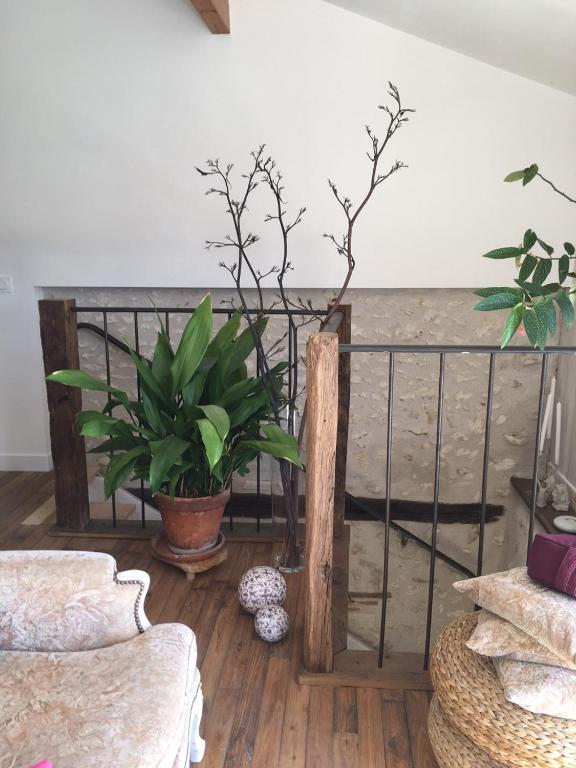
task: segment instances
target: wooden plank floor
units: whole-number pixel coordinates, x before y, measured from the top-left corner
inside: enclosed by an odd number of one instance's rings
[[[295,679],[300,659],[302,623],[301,577],[289,575],[286,608],[293,623],[289,637],[277,645],[267,645],[254,634],[252,618],[240,610],[235,592],[240,577],[249,566],[269,563],[270,543],[231,543],[228,560],[213,570],[199,575],[193,583],[187,582],[181,572],[151,557],[148,541],[104,538],[66,538],[49,536],[48,525],[24,526],[20,522],[49,499],[53,491],[52,475],[46,473],[0,473],[0,549],[66,549],[107,551],[117,559],[119,569],[142,568],[151,574],[151,587],[145,608],[152,623],[183,621],[196,632],[205,701],[203,732],[207,745],[203,768],[437,768],[425,731],[430,693],[423,691],[395,691],[345,687],[299,686]]]

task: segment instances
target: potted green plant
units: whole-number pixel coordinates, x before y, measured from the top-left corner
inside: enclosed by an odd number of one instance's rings
[[[494,259],[514,259],[518,272],[514,286],[490,287],[477,290],[475,294],[483,298],[473,307],[480,311],[509,310],[501,338],[501,348],[505,347],[519,330],[523,330],[533,346],[544,350],[548,338],[556,336],[558,325],[556,308],[560,311],[563,322],[568,329],[573,325],[575,313],[574,309],[576,269],[574,262],[576,249],[572,242],[565,241],[559,255],[554,256],[555,249],[529,228],[518,245],[497,248],[485,253],[484,257]],[[572,204],[576,204],[576,200],[557,188],[554,183],[542,175],[537,164],[532,164],[524,169],[512,172],[505,177],[504,182],[522,182],[523,188],[537,178],[544,182],[557,194]]]
[[[230,484],[234,473],[245,474],[258,454],[264,453],[302,467],[296,440],[272,421],[271,392],[278,403],[283,403],[283,378],[288,364],[279,362],[264,375],[249,376],[245,362],[266,327],[266,317],[255,320],[250,328],[240,331],[241,313],[236,311],[212,339],[212,307],[208,294],[189,319],[175,352],[161,321],[152,361],[129,349],[139,377],[141,397],[139,401],[131,400],[128,394],[79,370],[56,371],[46,378],[60,384],[108,393],[108,402],[101,411],[87,410],[76,415],[82,436],[106,438],[92,452],[111,454],[104,478],[105,493],[108,497],[131,477],[146,480],[159,506],[169,547],[177,554],[213,547],[217,539],[224,510],[230,496]]]

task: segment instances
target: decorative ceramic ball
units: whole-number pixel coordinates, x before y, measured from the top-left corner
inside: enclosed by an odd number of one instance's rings
[[[286,583],[284,577],[275,569],[269,566],[257,566],[247,571],[241,578],[238,589],[239,601],[243,608],[250,613],[255,614],[261,607],[273,605],[281,605],[286,597]]]
[[[289,618],[287,613],[282,607],[275,605],[271,605],[259,609],[256,614],[254,623],[256,632],[260,638],[267,642],[273,643],[279,641],[287,635],[289,627]]]

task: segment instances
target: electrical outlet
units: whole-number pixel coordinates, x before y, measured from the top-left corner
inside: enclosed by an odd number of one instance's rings
[[[13,294],[13,288],[12,277],[8,275],[0,275],[0,294]]]

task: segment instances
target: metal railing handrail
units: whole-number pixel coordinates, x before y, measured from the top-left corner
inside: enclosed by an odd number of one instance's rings
[[[524,345],[520,346],[509,346],[502,348],[497,346],[483,345],[421,345],[401,344],[397,345],[391,344],[339,344],[340,353],[359,352],[417,353],[456,353],[479,354],[525,354],[529,353],[542,355],[557,354],[576,354],[576,346],[563,346],[547,347],[543,350]]]
[[[111,314],[116,313],[141,313],[163,314],[167,313],[174,314],[192,314],[196,311],[197,307],[150,307],[128,306],[77,306],[71,309],[75,314],[82,313]],[[243,314],[257,314],[287,316],[317,316],[319,317],[327,315],[329,310],[325,309],[318,310],[273,308],[260,310],[256,308],[251,308],[246,310],[242,310]],[[212,314],[223,314],[230,315],[235,311],[233,307],[212,307]]]

